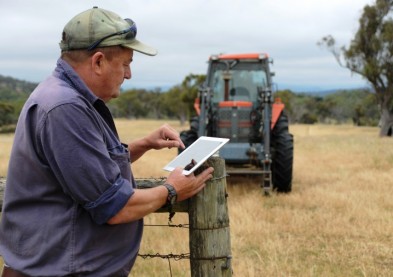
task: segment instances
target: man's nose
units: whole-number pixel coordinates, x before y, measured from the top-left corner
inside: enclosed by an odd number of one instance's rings
[[[126,79],[131,79],[132,76],[131,69],[129,66],[128,68],[125,72],[124,77]]]

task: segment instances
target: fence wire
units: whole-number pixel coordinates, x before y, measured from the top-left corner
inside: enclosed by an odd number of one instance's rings
[[[232,256],[225,256],[201,257],[195,258],[197,257],[191,257],[191,253],[185,253],[175,254],[171,253],[167,254],[156,253],[154,254],[138,254],[138,256],[145,260],[155,258],[167,259],[168,263],[170,275],[172,277],[171,259],[177,261],[186,259],[191,260],[212,260],[210,261],[219,260],[225,260],[226,262],[224,266],[225,268],[228,267],[228,269],[232,258]],[[189,224],[172,224],[172,219],[175,214],[174,212],[169,212],[168,224],[144,224],[144,226],[149,227],[160,227],[179,228],[183,228],[190,229]],[[164,182],[166,178],[164,177],[160,177],[156,178],[147,179],[145,178],[135,179],[141,181],[146,181],[146,183],[153,183],[158,181],[160,182]],[[210,181],[220,180],[229,176],[228,174],[223,174],[225,175],[210,179]],[[140,188],[148,188],[148,185],[144,184],[145,185],[137,186]],[[228,197],[227,193],[224,197]]]
[[[172,277],[172,269],[170,260],[172,259],[176,261],[177,261],[185,259],[190,259],[190,253],[172,254],[174,253],[166,254],[154,253],[156,254],[139,254],[137,255],[143,259],[148,259],[157,258],[166,259],[168,262],[168,264],[170,275]],[[172,219],[175,214],[176,213],[169,213],[168,224],[144,224],[145,227],[161,227],[178,228],[182,228],[189,229],[189,224],[172,224]]]

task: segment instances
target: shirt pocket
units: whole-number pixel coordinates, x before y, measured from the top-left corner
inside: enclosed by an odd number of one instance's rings
[[[110,157],[119,167],[121,174],[121,176],[129,181],[131,181],[131,163],[130,154],[128,150],[128,146],[125,144],[120,144],[114,147],[108,148],[108,150]]]

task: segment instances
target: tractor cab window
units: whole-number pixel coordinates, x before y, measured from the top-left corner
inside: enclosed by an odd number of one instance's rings
[[[240,68],[235,68],[231,70],[219,69],[215,70],[210,81],[210,86],[213,92],[213,102],[218,103],[222,101],[243,101],[256,102],[258,95],[257,87],[267,87],[267,79],[266,72],[260,69],[247,69],[237,66]]]

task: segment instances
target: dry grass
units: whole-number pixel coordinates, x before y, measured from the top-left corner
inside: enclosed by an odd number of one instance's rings
[[[293,193],[263,197],[257,179],[228,179],[228,184],[231,239],[233,259],[233,276],[393,276],[393,172],[393,139],[382,139],[377,136],[378,132],[377,128],[358,128],[350,126],[332,126],[318,125],[314,126],[296,125],[290,127],[295,139],[295,155]],[[146,227],[142,243],[141,253],[188,253],[188,230],[183,228]],[[173,150],[151,151],[132,166],[136,177],[158,177],[167,174],[161,168],[177,153]],[[158,258],[146,260],[139,258],[130,276],[170,276],[168,260]],[[132,121],[118,120],[119,134],[124,139],[139,137],[164,123],[152,121]],[[6,164],[9,156],[9,147],[12,136],[0,136],[0,175],[5,175]],[[190,276],[189,260],[171,261],[172,276]],[[153,214],[145,218],[145,224],[167,224],[167,214]],[[177,214],[174,218],[174,224],[188,223],[187,214]],[[170,122],[178,130],[184,129],[176,122]]]
[[[8,165],[8,161],[10,157],[10,154],[14,136],[10,134],[1,134],[0,137],[0,176],[5,176],[7,171]]]

